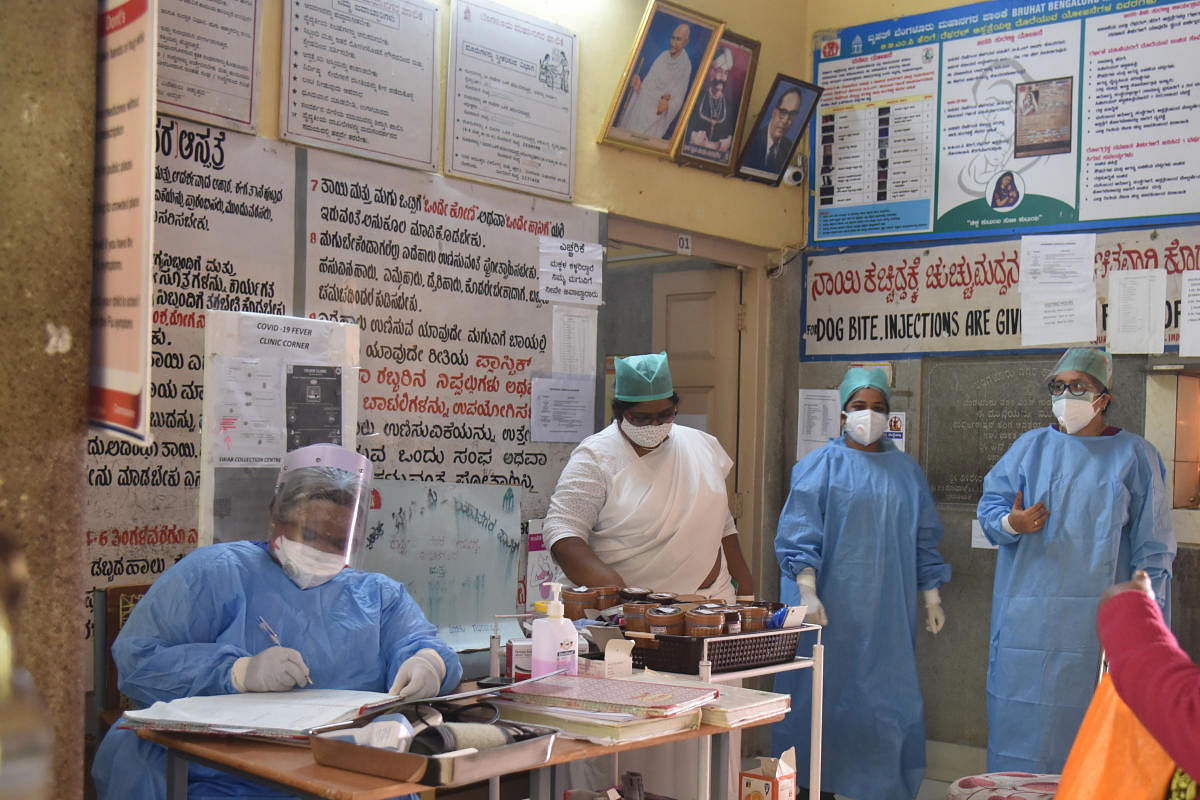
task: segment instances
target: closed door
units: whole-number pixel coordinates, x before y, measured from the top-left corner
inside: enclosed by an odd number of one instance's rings
[[[667,351],[674,387],[680,398],[680,424],[700,428],[715,436],[731,457],[736,457],[738,428],[740,272],[735,268],[716,267],[709,269],[661,273],[654,276],[653,350]],[[726,481],[730,497],[736,494],[736,464]]]

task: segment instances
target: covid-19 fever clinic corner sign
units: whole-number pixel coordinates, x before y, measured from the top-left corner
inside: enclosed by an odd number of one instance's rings
[[[1020,238],[920,248],[914,247],[808,256],[806,262],[800,360],[831,360],[864,356],[899,357],[1021,349]],[[1108,319],[1108,276],[1118,270],[1164,270],[1167,276],[1167,302],[1164,344],[1179,345],[1182,272],[1200,270],[1200,226],[1107,232],[1097,236],[1094,276],[1097,292],[1098,345],[1105,344]]]

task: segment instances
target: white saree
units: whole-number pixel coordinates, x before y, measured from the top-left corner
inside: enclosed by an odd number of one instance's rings
[[[571,455],[551,500],[544,530],[547,547],[568,536],[583,538],[600,559],[620,573],[628,585],[678,593],[700,593],[733,601],[733,587],[724,558],[718,578],[710,587],[701,588],[716,561],[723,537],[736,533],[728,507],[725,479],[733,463],[714,437],[696,429],[674,425],[667,441],[640,458],[614,423],[583,441]]]

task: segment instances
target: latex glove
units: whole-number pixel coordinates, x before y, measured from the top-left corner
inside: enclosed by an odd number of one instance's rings
[[[943,627],[945,623],[945,613],[941,605],[940,593],[937,587],[923,591],[926,608],[926,630],[936,635]]]
[[[823,605],[817,595],[816,588],[816,578],[815,569],[810,567],[803,570],[797,577],[797,584],[800,594],[800,602],[809,608],[804,621],[824,626],[828,624],[828,618]]]
[[[273,646],[262,651],[256,655],[238,658],[234,663],[231,672],[231,681],[237,692],[272,692],[285,691],[312,683],[309,671],[300,653],[293,649],[280,646]]]
[[[440,655],[432,648],[423,648],[401,664],[388,692],[401,698],[422,698],[438,696],[442,681],[446,674],[446,667]]]

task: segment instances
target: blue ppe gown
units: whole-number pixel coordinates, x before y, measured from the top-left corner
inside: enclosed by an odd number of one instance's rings
[[[800,604],[796,575],[809,566],[816,570],[818,594],[830,620],[822,635],[825,657],[821,790],[875,800],[912,800],[918,793],[925,769],[924,715],[915,657],[918,590],[932,589],[948,581],[952,572],[936,548],[943,531],[926,478],[915,460],[884,439],[881,453],[851,449],[841,437],[807,455],[793,467],[790,492],[778,523],[775,545],[781,572],[781,600],[790,605]],[[811,669],[778,674],[774,691],[792,694],[792,712],[772,730],[772,752],[777,755],[790,746],[795,746],[799,784],[807,784],[810,760]],[[809,656],[816,635],[807,633],[797,652]]]
[[[1076,436],[1048,427],[1024,433],[986,475],[976,515],[987,538],[999,547],[993,590],[987,685],[988,771],[1061,772],[1097,682],[1101,653],[1096,628],[1096,613],[1100,594],[1113,583],[1130,579],[1135,569],[1145,569],[1169,621],[1171,570],[1176,548],[1162,457],[1148,441],[1124,430],[1105,436]],[[1002,527],[1002,518],[1011,511],[1018,490],[1025,508],[1044,502],[1049,513],[1043,531],[1015,536]]]
[[[463,669],[455,652],[436,637],[436,630],[401,584],[381,574],[345,569],[325,584],[301,591],[268,554],[265,543],[239,541],[198,548],[161,575],[135,607],[112,647],[120,691],[140,706],[190,696],[235,693],[229,674],[236,658],[253,655],[273,645],[256,621],[261,615],[275,631],[283,645],[300,651],[316,688],[386,692],[402,662],[424,647],[436,650],[447,667],[441,688],[444,693],[459,684]],[[147,800],[166,797],[166,749],[137,737],[134,731],[113,726],[99,746],[91,772],[101,800]],[[193,764],[189,766],[189,798],[229,797],[276,798],[291,796],[207,767]]]

